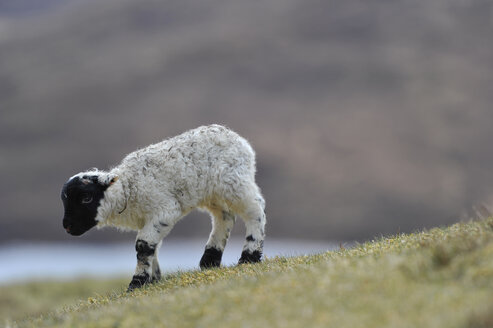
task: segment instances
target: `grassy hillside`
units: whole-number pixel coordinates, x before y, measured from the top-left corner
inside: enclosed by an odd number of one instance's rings
[[[263,264],[223,268],[215,270],[186,272],[168,275],[158,284],[127,294],[121,281],[108,283],[107,291],[99,294],[101,283],[87,281],[66,284],[60,289],[53,283],[36,295],[37,301],[46,305],[46,312],[40,316],[23,319],[11,325],[22,327],[152,327],[261,327],[265,326],[292,327],[493,327],[493,217],[487,220],[456,224],[447,228],[439,228],[408,235],[403,234],[366,243],[353,248],[311,256],[267,259]],[[0,288],[0,296],[13,287],[20,294],[28,295],[33,285]],[[82,300],[67,303],[65,289],[72,291],[79,289]],[[59,293],[60,299],[43,295]],[[12,315],[18,317],[22,314],[17,308]],[[87,290],[92,288],[96,292],[88,297]],[[26,310],[32,313],[38,312],[33,307]]]

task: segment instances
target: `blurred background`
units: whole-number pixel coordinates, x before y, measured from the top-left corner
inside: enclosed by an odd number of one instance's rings
[[[249,140],[257,152],[258,180],[266,199],[268,220],[266,248],[279,245],[273,252],[291,252],[302,248],[315,251],[345,242],[366,240],[379,236],[448,224],[476,215],[488,215],[492,198],[493,82],[493,2],[486,0],[371,1],[267,0],[261,1],[219,0],[0,0],[0,258],[4,261],[35,254],[30,245],[48,257],[67,258],[71,256],[54,252],[76,244],[79,248],[122,241],[129,258],[128,270],[134,269],[133,234],[107,230],[91,231],[78,239],[67,235],[61,225],[63,210],[59,195],[62,184],[73,174],[92,167],[106,169],[117,164],[128,152],[201,125],[213,123],[225,124]],[[196,266],[210,230],[210,222],[205,214],[195,213],[177,225],[169,240],[198,240],[193,261]],[[234,234],[239,237],[244,232],[241,220],[237,222]],[[91,256],[80,254],[72,259],[87,258],[90,267]]]

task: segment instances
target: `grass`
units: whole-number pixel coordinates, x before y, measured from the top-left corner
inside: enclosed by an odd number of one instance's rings
[[[0,327],[4,324],[5,319],[14,320],[22,319],[28,316],[34,317],[53,310],[57,308],[76,303],[82,299],[87,299],[96,295],[107,295],[120,289],[127,282],[128,278],[124,279],[99,280],[91,279],[82,279],[75,281],[36,281],[20,284],[5,285],[0,285]]]
[[[402,234],[365,243],[352,248],[310,256],[268,259],[260,264],[229,267],[204,271],[185,272],[168,275],[160,282],[129,294],[123,292],[126,285],[119,281],[102,282],[92,281],[66,283],[69,294],[56,284],[38,285],[41,292],[32,294],[32,303],[41,302],[46,306],[28,306],[27,314],[35,315],[15,321],[23,311],[15,311],[4,323],[12,327],[256,327],[268,326],[283,327],[493,327],[493,218],[410,234]],[[31,293],[29,285],[0,288],[2,304],[6,302],[2,289],[12,289],[11,296],[17,288],[26,298]],[[77,294],[81,300],[73,302]],[[90,289],[95,292],[88,297]]]

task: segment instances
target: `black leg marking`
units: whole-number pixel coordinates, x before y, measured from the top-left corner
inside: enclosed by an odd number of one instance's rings
[[[215,248],[206,248],[202,257],[200,261],[200,265],[201,269],[203,269],[215,267],[219,267],[221,262],[223,252],[222,251]]]
[[[137,288],[139,288],[151,282],[151,280],[148,274],[146,273],[142,273],[144,274],[134,275],[132,279],[132,280],[129,285],[127,292],[129,292]]]
[[[147,258],[154,255],[155,253],[155,249],[156,245],[154,244],[150,244],[143,240],[140,239],[136,241],[136,245],[135,245],[137,253],[137,258],[139,262],[143,263],[147,262]],[[148,262],[147,265],[149,265]]]
[[[168,225],[168,224],[161,222],[159,222],[159,226],[160,225],[163,227],[167,227]]]
[[[251,253],[247,251],[243,251],[239,260],[238,264],[251,263],[256,263],[261,261],[262,254],[260,251],[256,250]]]
[[[250,242],[256,241],[255,240],[252,235],[250,235],[246,237],[246,240]]]
[[[148,268],[150,267],[149,257],[153,256],[155,253],[156,244],[150,244],[144,240],[138,239],[136,242],[135,247],[137,254],[138,266],[142,266]],[[151,282],[151,278],[149,273],[145,272],[146,268],[143,273],[140,273],[133,276],[132,280],[129,285],[128,292],[133,290]]]

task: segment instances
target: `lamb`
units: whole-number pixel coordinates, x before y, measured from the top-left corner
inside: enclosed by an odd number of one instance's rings
[[[246,239],[238,264],[260,262],[262,255],[266,221],[264,199],[255,181],[255,154],[248,141],[220,124],[200,127],[128,154],[119,165],[108,171],[94,169],[74,175],[63,186],[61,196],[64,207],[63,227],[70,235],[79,236],[93,227],[113,226],[120,229],[137,231],[136,243],[137,265],[128,291],[159,280],[161,276],[157,253],[163,239],[172,229],[176,223],[194,209],[205,210],[211,214],[212,229],[200,262],[201,269],[220,266],[222,255],[237,215],[243,219],[246,227]]]

